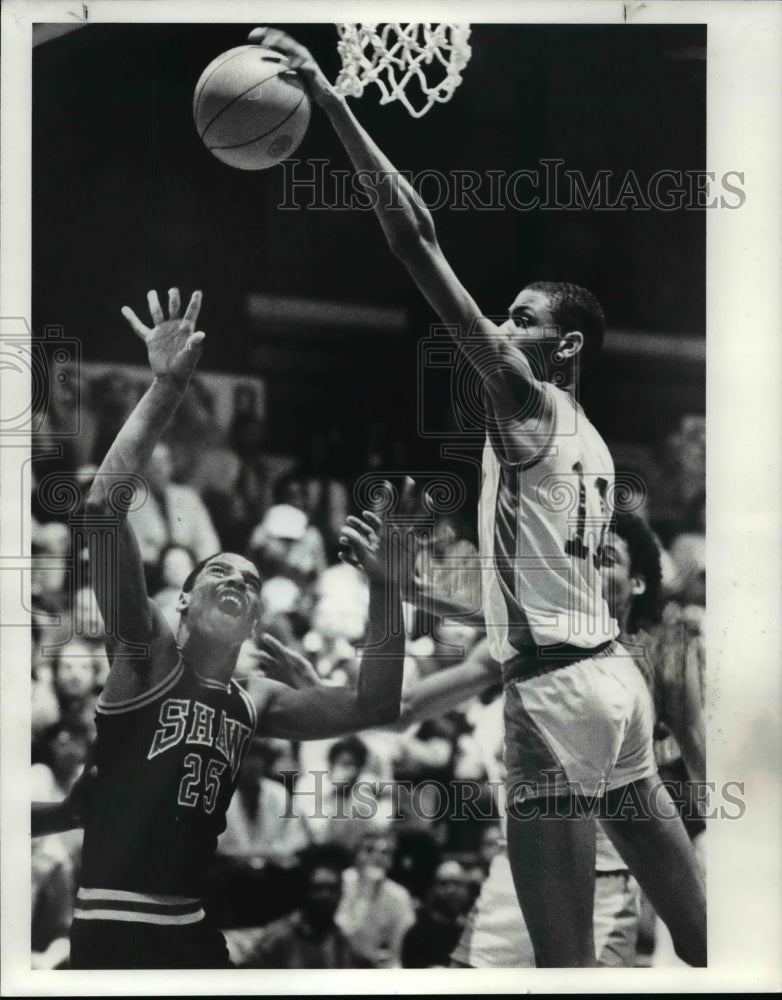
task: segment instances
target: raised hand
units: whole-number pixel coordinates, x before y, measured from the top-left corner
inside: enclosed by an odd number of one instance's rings
[[[299,653],[283,644],[268,633],[264,633],[257,643],[259,650],[257,657],[258,661],[268,676],[296,689],[319,686],[323,686],[323,682],[309,661]]]
[[[261,27],[253,30],[248,37],[249,42],[277,51],[286,56],[289,62],[290,69],[298,71],[307,83],[311,98],[320,104],[329,98],[336,97],[336,92],[325,76],[308,49],[280,30],[268,27]]]
[[[339,554],[340,560],[363,570],[371,580],[382,581],[393,577],[400,585],[414,566],[415,539],[412,527],[406,526],[402,529],[391,530],[387,520],[374,511],[364,510],[360,517],[349,516],[341,531],[339,540],[344,549]],[[400,511],[408,511],[411,505],[415,485],[411,477],[406,477],[399,506]],[[392,540],[395,534],[400,542],[392,552]],[[385,486],[390,494],[392,487],[386,481]]]
[[[154,375],[159,378],[170,378],[177,382],[186,383],[194,371],[200,357],[205,334],[195,329],[202,302],[202,294],[199,290],[193,293],[184,316],[180,318],[181,303],[179,289],[171,288],[168,294],[169,319],[165,318],[156,290],[149,291],[147,296],[153,328],[148,327],[140,321],[134,311],[128,306],[122,307],[122,313],[134,331],[146,343],[150,365]]]

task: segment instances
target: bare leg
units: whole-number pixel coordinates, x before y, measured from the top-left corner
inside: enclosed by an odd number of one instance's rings
[[[557,799],[556,811],[552,803],[547,817],[546,800],[540,800],[540,815],[530,818],[514,817],[510,809],[507,819],[508,854],[517,895],[533,946],[537,966],[557,968],[596,966],[593,920],[595,869],[595,836],[594,821],[591,817],[568,818],[568,798]]]
[[[667,791],[655,776],[634,782],[631,788],[614,790],[606,795],[607,818],[602,818],[603,827],[670,932],[677,955],[692,966],[705,967],[707,954],[706,939],[706,901],[705,884],[697,856]],[[616,815],[621,801],[635,803],[641,815]]]

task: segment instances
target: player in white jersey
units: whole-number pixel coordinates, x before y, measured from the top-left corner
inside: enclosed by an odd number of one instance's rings
[[[623,638],[638,660],[645,656],[645,647],[635,645],[638,630],[658,621],[660,611],[661,571],[659,546],[650,529],[636,516],[619,514],[605,539],[602,551],[604,595]],[[527,929],[519,914],[504,838],[501,852],[492,859],[489,873],[452,957],[455,966],[505,968],[534,966],[534,952]],[[594,923],[595,954],[599,965],[616,967],[634,964],[640,906],[639,887],[599,823],[596,828]],[[451,709],[495,682],[500,668],[489,654],[488,644],[484,639],[459,667],[441,672],[407,689],[403,696],[400,725]],[[482,732],[487,771],[492,779],[504,780],[506,776],[501,763],[501,705],[497,700],[484,711],[492,713],[474,733],[477,739]],[[636,668],[628,662],[628,674],[632,677]],[[502,814],[504,798],[500,796],[497,803]]]
[[[655,786],[650,704],[644,687],[621,679],[627,656],[615,642],[616,628],[607,618],[599,581],[599,541],[609,517],[613,466],[603,444],[575,403],[579,368],[599,350],[603,332],[602,310],[587,292],[569,285],[528,286],[514,298],[507,321],[498,325],[486,318],[455,274],[439,246],[431,214],[413,188],[371,139],[307,50],[278,29],[262,28],[253,30],[249,40],[281,52],[306,81],[310,95],[329,118],[368,191],[391,250],[401,260],[453,338],[462,357],[480,379],[489,436],[483,496],[484,547],[480,555],[489,563],[485,608],[489,629],[499,642],[507,681],[506,742],[512,794],[508,821],[509,855],[519,901],[533,941],[537,965],[560,967],[595,964],[592,918],[595,844],[593,820],[576,817],[582,794],[606,794],[609,808],[617,804],[616,792],[629,784],[645,815],[637,823],[621,816],[607,822],[608,833],[669,928],[679,955],[691,964],[706,965],[705,888],[683,824],[654,817],[650,801]],[[560,510],[558,496],[575,482],[575,523]],[[553,492],[534,498],[525,473]],[[542,817],[553,803],[563,815]],[[539,808],[518,810],[530,797]],[[522,522],[513,503],[523,503]]]

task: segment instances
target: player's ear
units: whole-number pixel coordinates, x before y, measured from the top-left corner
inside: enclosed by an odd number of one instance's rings
[[[561,341],[558,349],[564,359],[573,358],[582,350],[584,343],[584,334],[580,331],[571,331],[564,335]]]
[[[637,576],[639,575],[631,577],[631,592],[633,596],[640,596],[646,592],[646,582],[643,576]]]
[[[176,608],[177,612],[181,613],[187,610],[190,602],[190,593],[181,592],[178,598]]]

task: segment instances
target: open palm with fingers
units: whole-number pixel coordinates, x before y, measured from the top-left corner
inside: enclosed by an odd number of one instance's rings
[[[193,293],[184,315],[180,317],[181,303],[179,289],[170,288],[168,298],[169,319],[166,319],[156,291],[150,290],[147,296],[153,327],[145,326],[129,306],[122,307],[122,313],[134,331],[146,343],[151,370],[156,377],[172,379],[185,384],[192,374],[200,357],[205,333],[195,330],[203,295],[199,290]]]
[[[340,560],[363,570],[371,580],[380,581],[393,578],[401,583],[414,564],[415,538],[410,526],[397,524],[392,527],[389,523],[389,519],[369,510],[364,510],[360,516],[349,516],[341,530],[339,542],[343,547],[339,554]],[[398,508],[400,513],[410,513],[415,486],[411,477],[406,477],[402,487]],[[385,482],[384,486],[388,494],[394,494],[390,483]]]

